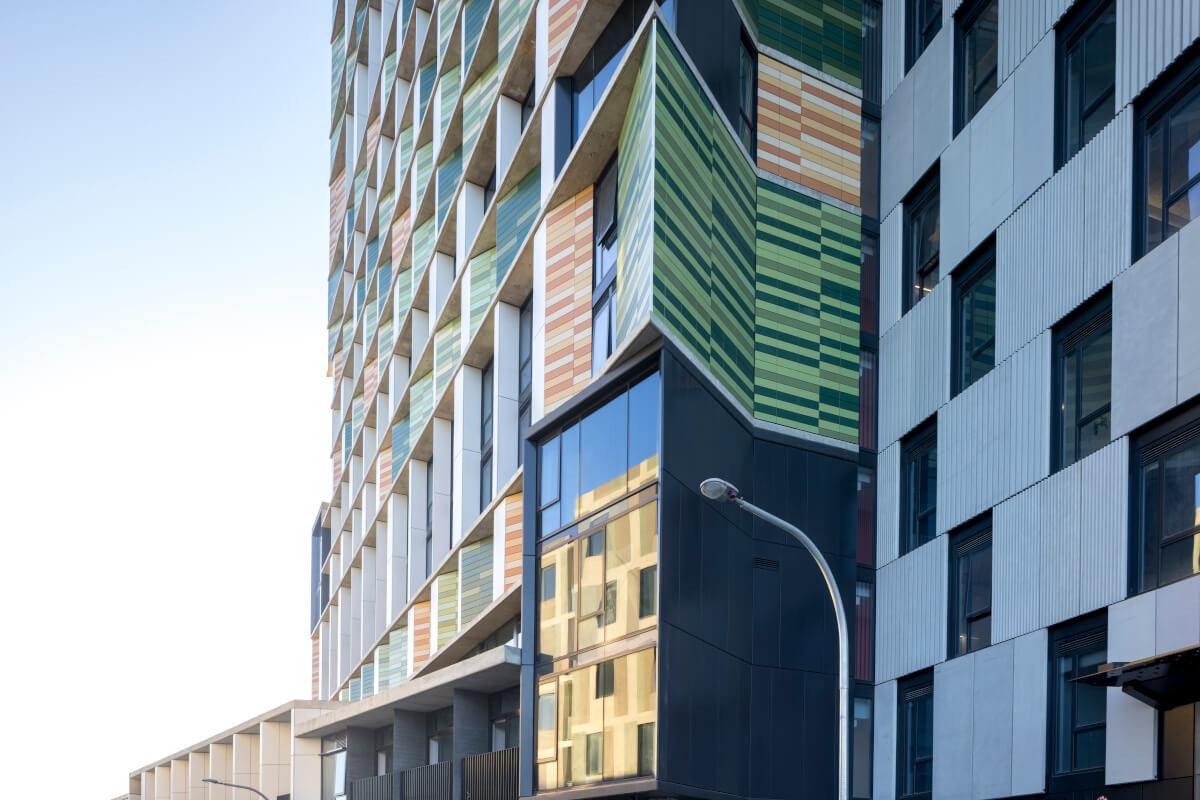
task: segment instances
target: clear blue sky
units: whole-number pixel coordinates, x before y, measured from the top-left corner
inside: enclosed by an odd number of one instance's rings
[[[126,773],[308,690],[308,532],[319,502],[328,495],[330,426],[324,326],[328,228],[329,3],[288,0],[181,2],[66,0],[56,3],[6,3],[0,30],[0,498],[4,512],[6,609],[0,673],[7,696],[0,742],[5,795],[110,799],[126,790]]]

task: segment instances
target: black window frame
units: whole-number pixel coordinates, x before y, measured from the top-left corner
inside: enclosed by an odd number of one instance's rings
[[[1063,623],[1051,629],[1049,635],[1048,659],[1047,722],[1046,752],[1047,791],[1052,792],[1098,790],[1104,786],[1104,763],[1097,767],[1063,770],[1058,770],[1056,748],[1061,722],[1058,713],[1060,690],[1078,691],[1081,685],[1068,679],[1062,686],[1058,680],[1057,659],[1065,655],[1077,656],[1096,651],[1098,644],[1103,650],[1107,661],[1107,609]],[[1107,704],[1105,699],[1105,713],[1101,715],[1103,722],[1084,725],[1071,724],[1072,737],[1078,733],[1093,730],[1104,730],[1106,739],[1107,717]],[[1076,664],[1073,677],[1088,673],[1079,672]]]
[[[499,749],[507,749],[518,746],[519,740],[520,701],[518,686],[491,694],[488,699],[489,711],[489,747],[492,752],[496,751],[496,736],[498,726],[504,733],[505,747]],[[509,728],[515,724],[517,728],[515,741],[509,742]]]
[[[929,757],[917,756],[914,739],[918,733],[914,728],[920,721],[909,716],[907,706],[929,699],[929,722],[931,742],[933,737],[933,701],[935,688],[933,670],[927,670],[899,680],[897,688],[896,743],[896,800],[929,800],[932,796],[932,783],[933,759],[936,754],[932,745]],[[930,790],[905,791],[910,773],[915,777],[917,764],[926,761],[930,762]]]
[[[1188,530],[1174,531],[1164,537],[1163,524],[1165,517],[1165,487],[1160,479],[1155,504],[1158,527],[1152,534],[1146,530],[1144,515],[1146,504],[1142,474],[1151,463],[1158,465],[1161,475],[1165,473],[1165,459],[1200,442],[1200,401],[1196,401],[1171,413],[1135,435],[1131,443],[1129,575],[1129,595],[1153,590],[1194,576],[1194,574],[1163,581],[1161,566],[1161,552],[1163,548],[1200,534],[1200,524]],[[1149,562],[1153,553],[1153,567]]]
[[[594,376],[615,349],[616,255],[620,227],[617,198],[617,154],[614,153],[595,182],[593,194],[593,239],[592,278],[593,288],[591,304],[592,318],[592,356],[591,371]],[[611,214],[607,226],[601,231],[601,198],[607,195],[602,189],[607,181],[611,181]],[[601,318],[599,313],[604,313],[607,340],[601,350],[597,350],[597,323]],[[603,274],[597,272],[603,252],[611,252],[612,267]],[[598,352],[603,352],[602,358],[597,356]]]
[[[1149,169],[1148,139],[1154,129],[1175,110],[1185,105],[1200,93],[1200,44],[1193,43],[1168,71],[1159,77],[1137,102],[1134,126],[1134,198],[1132,259],[1136,261],[1174,235],[1178,231],[1166,232],[1165,223],[1172,198],[1176,201],[1200,183],[1200,174],[1169,195],[1166,194],[1166,162],[1169,152],[1169,144],[1163,145],[1163,193],[1160,197],[1163,219],[1160,223],[1160,236],[1151,244],[1151,227],[1149,223],[1148,187]]]
[[[940,164],[935,164],[904,200],[903,262],[902,311],[906,313],[935,288],[940,279]],[[917,232],[930,212],[938,217],[938,247],[935,253],[921,264],[917,263],[920,238]],[[926,280],[931,274],[934,278],[926,290]]]
[[[936,415],[906,436],[901,445],[901,508],[900,555],[906,554],[935,539],[937,535],[936,514],[937,509],[936,474],[937,431]],[[932,451],[934,458],[934,497],[932,506],[919,507],[915,498],[920,483],[928,477],[916,472],[924,468],[923,458]],[[931,534],[923,540],[919,533],[922,519],[931,516],[930,526]]]
[[[752,158],[756,157],[757,139],[757,119],[758,71],[759,55],[752,38],[743,26],[740,31],[738,69],[738,117],[736,124],[738,137]],[[749,76],[744,72],[749,69]],[[749,87],[746,86],[748,77]]]
[[[454,725],[453,707],[447,707],[426,714],[426,725],[427,743],[426,760],[428,764],[441,763],[452,760]],[[434,761],[433,747],[436,743],[437,749],[437,762]]]
[[[533,115],[536,108],[536,97],[535,92],[536,80],[531,80],[527,91],[522,101],[521,107],[520,126],[521,131],[524,131]]]
[[[1059,169],[1087,144],[1080,129],[1077,144],[1072,150],[1068,132],[1073,125],[1081,126],[1090,113],[1099,109],[1106,97],[1113,107],[1109,121],[1116,116],[1115,95],[1115,40],[1113,55],[1113,81],[1111,87],[1096,101],[1086,108],[1080,107],[1074,116],[1069,113],[1068,102],[1069,62],[1082,47],[1085,73],[1088,54],[1086,44],[1091,35],[1109,14],[1115,14],[1115,0],[1090,0],[1075,7],[1056,29],[1055,124],[1055,170]]]
[[[998,68],[999,36],[999,0],[974,0],[963,5],[955,15],[954,82],[954,130],[955,136],[968,124],[997,92],[1000,84]],[[968,69],[968,47],[972,45],[972,37],[976,30],[976,26],[983,18],[990,6],[995,8],[997,27],[996,62],[984,74],[983,81],[976,73],[972,87],[967,85]],[[980,90],[984,88],[989,76],[992,82],[990,90],[980,103],[976,104],[976,99]]]
[[[1053,399],[1051,427],[1052,441],[1052,472],[1072,465],[1111,442],[1112,374],[1112,321],[1111,290],[1105,289],[1054,329],[1053,344],[1052,395]],[[1076,417],[1071,424],[1074,430],[1074,456],[1068,459],[1064,442],[1067,426],[1064,389],[1063,385],[1066,359],[1069,354],[1079,354],[1086,343],[1106,333],[1110,336],[1109,365],[1109,400],[1094,411],[1080,417],[1083,380],[1081,358],[1077,376],[1075,405]],[[1081,440],[1080,431],[1083,426],[1104,416],[1109,415],[1109,441],[1086,453],[1080,453]]]
[[[989,557],[988,600],[986,608],[971,610],[963,608],[964,594],[969,594],[971,587],[962,585],[959,564],[986,550],[991,552],[993,524],[990,511],[950,534],[949,549],[949,623],[948,658],[953,658],[982,650],[992,644],[991,632],[993,568]],[[971,626],[986,619],[989,623],[988,640],[980,646],[972,647],[970,633]]]
[[[518,311],[518,391],[517,436],[517,464],[522,467],[524,459],[524,445],[525,435],[531,425],[532,395],[532,293]]]
[[[905,7],[905,72],[909,71],[940,31],[942,27],[944,10],[942,0],[907,0]],[[924,20],[918,20],[923,16]],[[925,12],[922,16],[921,11]]]
[[[494,466],[493,460],[494,446],[494,362],[490,360],[480,372],[480,510],[486,509],[492,499],[492,485]]]
[[[995,352],[997,313],[995,292],[993,296],[992,325],[991,336],[984,345],[967,353],[967,342],[975,337],[967,337],[964,328],[966,320],[964,313],[968,298],[990,275],[994,286],[997,276],[994,234],[962,265],[958,267],[952,275],[954,290],[952,341],[953,354],[952,365],[952,377],[953,395],[957,395],[995,368]],[[992,353],[992,365],[978,374],[968,374],[967,365],[990,346]]]
[[[496,193],[497,177],[497,170],[493,168],[484,187],[483,194],[483,209],[486,211],[491,205]]]

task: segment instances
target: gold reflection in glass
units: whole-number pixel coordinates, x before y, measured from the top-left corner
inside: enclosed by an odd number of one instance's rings
[[[641,462],[630,467],[628,471],[628,490],[632,491],[657,479],[659,457],[657,453]]]
[[[656,685],[654,650],[647,649],[613,660],[611,692],[604,698],[604,779],[612,779],[654,774],[653,724],[656,720]]]
[[[633,632],[652,627],[656,624],[656,598],[642,598],[643,590],[648,586],[642,572],[657,565],[657,500],[641,507],[606,525],[606,574],[605,641],[610,642]]]
[[[601,643],[602,633],[605,583],[604,582],[604,530],[599,530],[584,537],[575,546],[580,548],[579,607],[577,640],[579,650]]]
[[[542,556],[539,580],[539,651],[552,658],[562,656],[574,650],[574,578],[575,548],[573,544],[568,544]]]
[[[596,782],[602,779],[602,772],[596,768],[595,757],[598,737],[603,731],[603,698],[598,695],[598,665],[592,665],[561,676],[559,682],[560,711],[559,716],[558,771],[559,785],[565,787]],[[589,766],[589,737],[591,741],[592,763]]]

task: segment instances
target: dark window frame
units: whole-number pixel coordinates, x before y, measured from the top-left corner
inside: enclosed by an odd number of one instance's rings
[[[1111,440],[1111,343],[1109,356],[1109,401],[1091,412],[1079,417],[1082,400],[1082,360],[1077,374],[1075,406],[1076,418],[1071,424],[1074,429],[1074,456],[1069,461],[1063,445],[1067,427],[1064,390],[1063,385],[1066,359],[1069,355],[1079,356],[1085,344],[1107,332],[1111,342],[1112,324],[1111,292],[1106,288],[1053,330],[1052,396],[1052,473],[1073,464],[1104,446],[1085,454],[1080,453],[1081,442],[1080,431],[1087,424],[1109,414],[1110,444]]]
[[[1151,244],[1151,227],[1149,223],[1148,164],[1148,139],[1153,130],[1176,109],[1185,105],[1200,92],[1200,45],[1193,43],[1177,61],[1143,93],[1137,102],[1135,114],[1133,166],[1134,170],[1132,258],[1135,262],[1177,232],[1165,233],[1165,222],[1172,198],[1177,200],[1200,182],[1200,174],[1173,193],[1166,195],[1166,161],[1170,146],[1163,146],[1164,160],[1163,193],[1160,197],[1163,219],[1159,224],[1159,237]]]
[[[932,788],[928,791],[905,792],[905,788],[910,771],[915,775],[917,765],[926,761],[930,762],[930,774],[932,775],[932,764],[935,753],[932,747],[929,758],[916,756],[915,744],[912,740],[917,732],[910,727],[906,706],[930,698],[930,727],[932,728],[934,685],[934,674],[932,670],[926,670],[903,679],[898,683],[897,696],[896,739],[897,743],[896,760],[896,800],[929,800],[932,796]]]
[[[942,0],[907,0],[905,7],[905,73],[909,71],[941,30],[943,22]],[[924,15],[919,14],[923,9]],[[923,15],[923,20],[918,20]]]
[[[1060,690],[1056,661],[1061,656],[1093,652],[1099,644],[1107,652],[1107,610],[1102,610],[1062,624],[1050,630],[1048,653],[1047,728],[1046,747],[1047,790],[1051,792],[1080,791],[1104,787],[1104,764],[1093,768],[1058,770],[1056,760],[1056,748],[1061,721],[1058,715]],[[1090,730],[1107,730],[1107,705],[1103,722],[1079,726],[1072,720],[1072,735]],[[1079,684],[1072,683],[1067,689],[1077,692]]]
[[[990,511],[950,534],[949,549],[950,568],[949,573],[949,625],[948,658],[953,658],[983,649],[992,644],[990,626],[988,641],[979,647],[971,647],[970,627],[986,618],[990,621],[992,614],[992,576],[989,574],[989,596],[986,608],[970,611],[963,608],[963,594],[970,591],[970,587],[964,587],[961,582],[959,565],[962,560],[968,559],[984,550],[991,550],[993,525]]]
[[[903,201],[904,225],[903,237],[904,277],[902,292],[902,310],[905,314],[936,286],[940,279],[940,165],[936,163]],[[919,244],[922,239],[917,233],[929,212],[938,216],[939,242],[937,252],[920,264],[917,263]],[[926,281],[932,274],[933,280],[926,289]]]
[[[493,458],[494,448],[494,361],[490,360],[480,373],[480,397],[481,401],[480,442],[480,511],[485,510],[492,500],[492,484],[494,468]]]
[[[1164,537],[1163,524],[1165,517],[1165,488],[1160,481],[1156,499],[1158,527],[1152,534],[1146,530],[1144,522],[1145,498],[1143,490],[1143,472],[1151,463],[1158,465],[1161,475],[1165,469],[1165,459],[1200,442],[1200,400],[1174,411],[1134,436],[1131,446],[1129,545],[1129,595],[1133,595],[1153,590],[1194,576],[1190,575],[1163,582],[1161,572],[1161,552],[1163,548],[1200,533],[1200,524],[1188,530],[1175,531]],[[1152,569],[1148,563],[1150,553],[1154,556]]]
[[[972,294],[989,275],[995,280],[997,278],[995,240],[993,235],[964,264],[958,267],[951,276],[955,288],[953,311],[952,346],[954,356],[952,362],[952,384],[955,396],[995,368],[996,314],[997,309],[993,307],[993,328],[988,343],[970,353],[966,352],[966,338],[964,328],[964,309],[968,295]],[[975,376],[967,376],[966,366],[990,344],[992,351],[992,366]]]
[[[740,32],[739,44],[738,81],[739,92],[738,115],[736,130],[739,139],[751,157],[755,159],[757,150],[757,111],[759,54],[752,38],[743,26]],[[743,91],[747,76],[742,72],[748,66],[750,72],[748,94]]]
[[[937,509],[936,480],[937,429],[935,416],[905,437],[901,445],[901,508],[900,555],[905,554],[936,538],[936,513]],[[919,508],[914,496],[918,490],[917,485],[923,477],[914,474],[914,470],[923,468],[918,462],[932,451],[935,461],[935,492],[932,506]],[[922,541],[919,531],[923,518],[932,516],[931,528],[934,533]]]
[[[616,346],[615,325],[616,282],[617,272],[615,260],[620,228],[617,198],[617,186],[618,176],[617,155],[615,152],[601,172],[594,185],[593,198],[593,251],[592,255],[593,287],[591,304],[592,314],[592,375],[596,374],[599,368],[613,352]],[[612,201],[611,218],[604,230],[600,229],[601,213],[600,200],[603,195],[602,187],[608,180],[612,180],[611,193]],[[602,349],[603,357],[597,360],[596,323],[600,312],[605,313],[607,341]],[[612,268],[599,275],[596,270],[601,263],[602,252],[612,252]]]
[[[975,74],[973,86],[966,85],[968,71],[967,51],[978,23],[983,19],[985,12],[994,4],[997,16],[997,31],[999,26],[999,0],[974,0],[963,5],[955,15],[954,80],[954,130],[955,136],[970,122],[996,93],[1000,85],[998,67],[999,38],[997,32],[997,61],[985,74],[982,80]],[[976,98],[981,89],[985,89],[988,78],[993,82],[989,93],[976,106]]]
[[[1072,10],[1056,30],[1055,83],[1055,170],[1059,169],[1087,144],[1080,130],[1078,146],[1070,151],[1069,130],[1072,124],[1079,125],[1093,112],[1099,109],[1106,97],[1113,107],[1113,114],[1110,120],[1116,115],[1115,100],[1115,47],[1113,57],[1114,66],[1112,86],[1096,101],[1086,108],[1078,108],[1078,113],[1073,119],[1067,108],[1069,72],[1069,60],[1074,58],[1079,48],[1083,48],[1084,65],[1086,70],[1087,54],[1086,45],[1089,37],[1109,13],[1115,13],[1115,0],[1088,0]]]

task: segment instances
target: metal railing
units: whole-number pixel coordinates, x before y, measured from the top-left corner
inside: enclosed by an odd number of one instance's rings
[[[400,775],[396,773],[389,773],[383,775],[355,780],[351,783],[350,800],[403,800],[403,794],[397,790]]]
[[[412,768],[401,773],[403,796],[392,800],[451,800],[453,793],[452,765],[450,761]]]
[[[518,747],[506,749],[467,757],[463,759],[463,800],[516,800],[519,796],[518,769]]]

